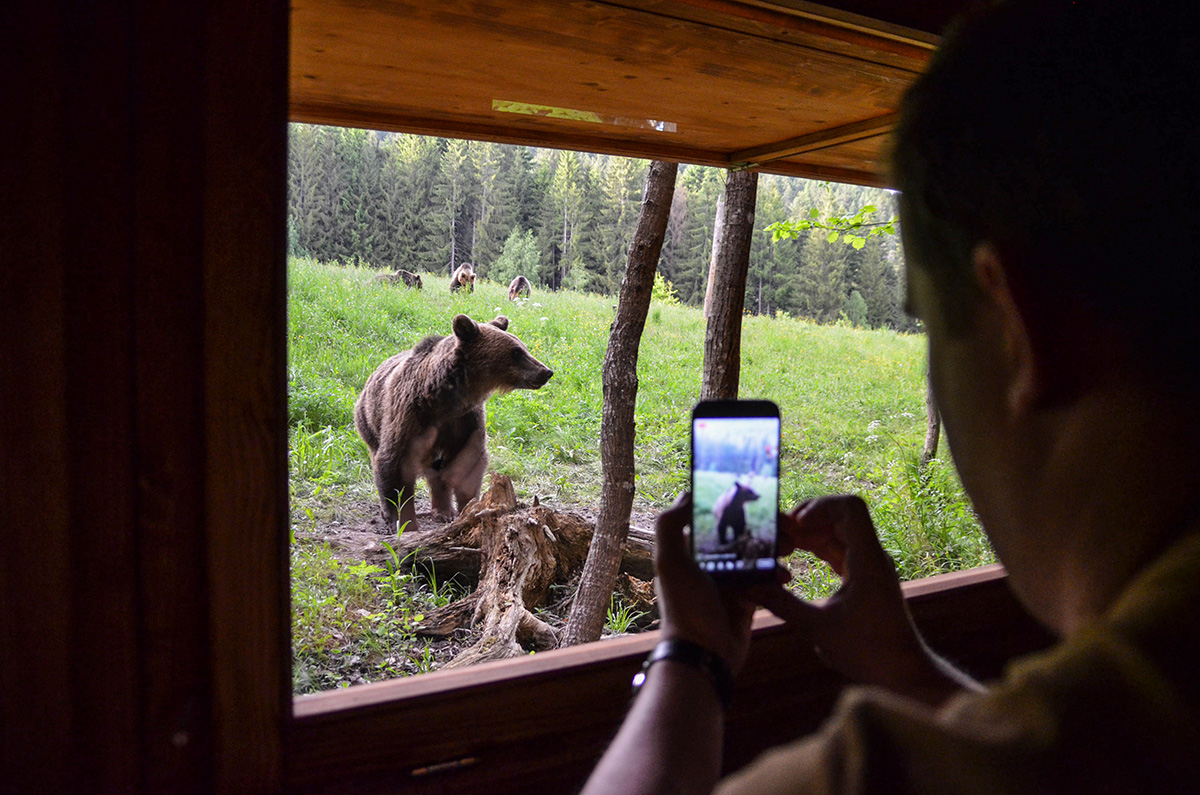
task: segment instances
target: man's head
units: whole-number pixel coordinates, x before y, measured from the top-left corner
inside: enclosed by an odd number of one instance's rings
[[[1193,122],[1199,43],[1196,13],[1182,3],[1023,0],[996,6],[959,24],[905,100],[893,148],[893,177],[901,193],[901,217],[909,266],[923,269],[933,283],[949,330],[965,326],[980,295],[972,257],[980,243],[990,243],[1005,263],[1009,286],[1023,303],[1035,336],[1055,339],[1085,318],[1100,318],[1119,327],[1138,358],[1152,357],[1155,368],[1168,369],[1192,386],[1200,382],[1200,357],[1190,325],[1200,303],[1197,224],[1189,208],[1197,187],[1197,134]]]

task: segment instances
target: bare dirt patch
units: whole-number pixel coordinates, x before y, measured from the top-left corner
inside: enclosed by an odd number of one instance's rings
[[[375,500],[349,497],[323,506],[319,516],[308,516],[299,512],[294,518],[296,540],[301,543],[324,543],[339,562],[348,565],[364,563],[376,565],[385,570],[396,564],[394,549],[398,539],[395,530],[385,524]],[[645,602],[653,594],[647,583],[623,574],[618,578],[616,606],[625,608],[624,621],[619,622],[626,632],[618,633],[606,627],[605,638],[657,628],[656,610]],[[578,582],[578,572],[567,582],[552,586],[550,601],[538,611],[539,618],[558,631],[563,629]],[[474,627],[457,628],[450,636],[430,638],[434,651],[433,669],[440,668],[479,640],[480,630]],[[416,499],[417,525],[422,533],[445,529],[450,523],[435,520],[428,498]],[[631,532],[645,537],[652,535],[656,513],[650,511],[634,511],[630,519]],[[554,505],[556,511],[579,514],[594,529],[599,507],[595,505]],[[476,581],[455,577],[455,586],[466,595],[477,586]]]

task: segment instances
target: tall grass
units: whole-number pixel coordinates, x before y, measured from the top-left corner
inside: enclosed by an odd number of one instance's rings
[[[298,523],[307,524],[346,499],[375,500],[366,449],[353,428],[353,405],[358,392],[378,363],[430,334],[449,335],[452,316],[460,312],[482,322],[502,313],[510,318],[510,329],[556,374],[543,389],[495,396],[486,405],[491,469],[510,475],[519,494],[565,505],[597,501],[602,486],[598,446],[602,404],[601,371],[616,298],[567,292],[535,292],[529,300],[508,302],[505,285],[479,282],[474,293],[448,292],[448,277],[423,274],[424,291],[373,283],[375,271],[292,260],[289,270],[289,407],[293,502]],[[859,492],[871,506],[881,535],[905,579],[991,562],[991,552],[949,463],[939,459],[919,468],[916,457],[924,438],[924,341],[916,336],[838,326],[822,326],[796,319],[746,316],[743,320],[740,395],[777,401],[783,418],[780,494],[784,507],[809,497],[838,492]],[[636,418],[637,510],[656,510],[669,504],[688,484],[689,415],[701,387],[705,322],[699,309],[655,301],[640,345]],[[811,596],[827,592],[837,583],[821,565],[796,564],[798,589]],[[324,583],[333,578],[316,552],[312,560],[294,558],[294,592],[303,591],[306,566]]]

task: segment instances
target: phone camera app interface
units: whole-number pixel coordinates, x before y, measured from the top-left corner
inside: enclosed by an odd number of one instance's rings
[[[757,568],[773,568],[777,514],[779,419],[767,417],[707,417],[694,420],[693,479],[693,543],[699,567],[710,572],[742,571]]]

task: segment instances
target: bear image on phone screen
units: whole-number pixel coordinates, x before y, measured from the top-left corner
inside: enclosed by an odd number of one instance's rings
[[[695,419],[693,461],[693,542],[697,559],[748,560],[774,557],[777,515],[779,423],[777,419],[758,417],[708,417]]]

